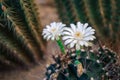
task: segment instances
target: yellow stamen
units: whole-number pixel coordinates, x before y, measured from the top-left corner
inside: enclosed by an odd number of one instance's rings
[[[56,28],[51,29],[52,32],[55,32],[56,30]]]
[[[82,39],[83,35],[79,32],[76,32],[75,35],[76,38],[81,39]]]

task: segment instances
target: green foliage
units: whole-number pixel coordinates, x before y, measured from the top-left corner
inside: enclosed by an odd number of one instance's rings
[[[4,65],[7,65],[11,66],[12,64],[17,67],[27,67],[34,63],[38,63],[39,60],[42,59],[43,53],[44,53],[44,49],[45,47],[43,43],[45,43],[42,39],[40,31],[43,30],[39,27],[41,27],[40,22],[39,24],[38,20],[35,15],[35,11],[33,9],[34,5],[33,7],[31,0],[2,0],[0,10],[1,17],[0,15],[0,57],[1,55],[0,64],[2,60],[4,63],[6,64],[2,65],[0,65],[1,68],[4,68]],[[6,59],[9,63],[5,63]],[[1,59],[5,59],[3,60]]]
[[[97,33],[98,36],[102,36],[103,40],[107,40],[106,41],[110,40],[114,43],[115,42],[119,42],[120,38],[120,31],[119,33],[120,27],[120,5],[119,7],[120,0],[55,0],[56,5],[58,10],[58,14],[60,15],[60,18],[63,22],[68,24],[72,22],[79,21],[83,22],[83,23],[87,22],[96,29]]]

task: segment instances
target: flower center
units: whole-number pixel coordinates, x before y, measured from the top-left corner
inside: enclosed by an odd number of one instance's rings
[[[56,31],[56,28],[52,28],[51,31],[54,32]]]
[[[74,35],[76,39],[82,39],[83,37],[82,33],[78,32],[77,31]]]

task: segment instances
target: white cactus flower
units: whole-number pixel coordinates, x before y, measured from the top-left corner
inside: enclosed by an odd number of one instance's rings
[[[93,29],[91,28],[93,27],[88,27],[88,23],[83,24],[79,22],[77,22],[77,25],[73,24],[70,24],[71,28],[67,28],[69,27],[64,28],[62,40],[66,41],[64,43],[65,45],[69,45],[71,49],[72,48],[75,46],[76,49],[79,50],[80,50],[81,45],[82,46],[86,46],[87,47],[91,45],[90,42],[91,41],[95,39],[95,36],[92,34],[95,34],[95,30]]]
[[[64,24],[61,23],[63,22],[54,22],[49,25],[47,25],[45,29],[44,28],[42,34],[44,39],[51,40],[58,40],[59,39],[59,35],[60,37],[63,31],[64,26],[67,26]]]

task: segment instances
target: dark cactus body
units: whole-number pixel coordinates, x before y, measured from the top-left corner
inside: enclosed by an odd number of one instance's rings
[[[118,65],[117,61],[117,57],[115,53],[108,49],[104,48],[100,48],[96,51],[88,50],[81,50],[79,57],[76,56],[75,51],[68,51],[66,55],[60,55],[57,57],[53,57],[55,61],[55,63],[50,65],[50,66],[47,67],[46,78],[46,80],[55,80],[53,79],[60,80],[110,80],[108,79],[115,80],[120,79],[120,65]],[[75,65],[75,61],[77,60],[83,65]]]

